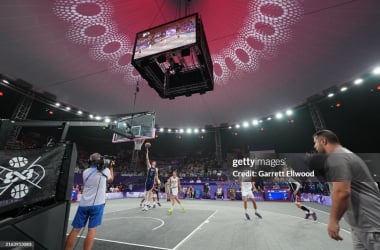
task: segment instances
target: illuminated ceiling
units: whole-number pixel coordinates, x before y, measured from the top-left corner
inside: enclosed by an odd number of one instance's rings
[[[303,103],[307,97],[331,86],[353,80],[380,62],[380,2],[376,0],[347,1],[337,0],[262,0],[218,1],[192,0],[185,12],[185,1],[151,0],[69,0],[65,1],[33,0],[3,0],[0,9],[0,29],[2,36],[0,40],[0,62],[1,72],[28,81],[40,92],[46,91],[55,94],[61,102],[100,115],[127,113],[133,111],[133,100],[136,82],[140,84],[135,111],[153,110],[157,112],[157,124],[164,126],[203,126],[207,124],[233,123],[248,119],[259,118]],[[204,95],[196,95],[168,100],[162,99],[141,78],[130,63],[135,35],[139,31],[168,22],[185,15],[198,12],[202,18],[214,66],[215,90]]]

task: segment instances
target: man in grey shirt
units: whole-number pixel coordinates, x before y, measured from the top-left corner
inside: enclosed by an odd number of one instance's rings
[[[343,239],[339,234],[340,227],[339,222],[343,216],[347,222],[351,226],[353,245],[355,250],[380,250],[380,193],[378,185],[373,179],[364,161],[355,154],[347,149],[342,147],[337,136],[331,130],[320,130],[313,135],[314,143],[314,147],[319,153],[328,154],[325,165],[325,170],[326,180],[332,183],[331,194],[332,204],[328,226],[328,234],[332,239],[339,240]]]

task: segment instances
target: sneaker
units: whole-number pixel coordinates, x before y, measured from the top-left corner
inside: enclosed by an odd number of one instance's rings
[[[161,206],[161,204],[159,202],[157,203],[160,208]]]
[[[305,219],[308,219],[311,214],[308,212],[305,214]]]
[[[182,207],[182,211],[185,212],[186,210],[186,209],[183,205]]]
[[[255,212],[255,214],[258,218],[262,219],[262,216],[257,212]]]
[[[142,211],[148,211],[149,210],[148,206],[144,206],[142,209]]]
[[[311,212],[313,213],[311,214],[314,221],[318,220],[317,219],[316,213],[315,212]]]
[[[156,208],[156,204],[155,205],[154,203],[153,208]]]
[[[247,220],[250,220],[250,217],[248,213],[245,213],[245,216]]]
[[[170,210],[167,210],[168,214],[172,214],[173,210],[172,209],[168,209]]]

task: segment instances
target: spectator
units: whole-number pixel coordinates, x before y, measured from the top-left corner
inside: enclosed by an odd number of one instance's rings
[[[320,195],[324,195],[325,191],[324,190],[324,186],[320,181],[317,185],[317,193]]]
[[[207,199],[211,198],[210,197],[210,190],[209,183],[205,183],[204,185],[203,192],[204,193],[203,197]]]
[[[215,199],[218,200],[216,199],[221,198],[223,201],[224,197],[224,193],[223,190],[221,186],[218,186],[217,190],[215,194]]]
[[[193,186],[190,186],[189,189],[189,195],[190,199],[194,199],[194,195],[195,195]]]

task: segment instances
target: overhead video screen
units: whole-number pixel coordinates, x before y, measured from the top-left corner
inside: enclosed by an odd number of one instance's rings
[[[156,54],[178,48],[188,45],[196,43],[196,28],[197,14],[194,14],[175,21],[158,26],[151,29],[147,30],[137,33],[136,38],[134,49],[133,59],[137,59]]]

